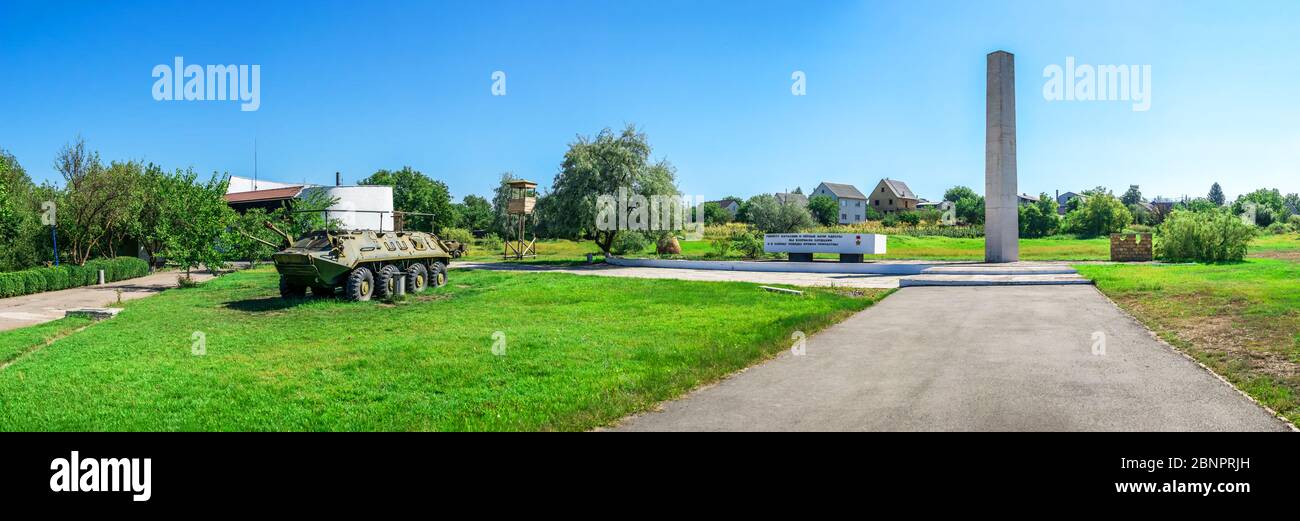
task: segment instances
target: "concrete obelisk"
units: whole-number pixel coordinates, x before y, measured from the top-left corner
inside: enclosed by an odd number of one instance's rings
[[[987,55],[986,131],[985,237],[986,241],[986,262],[1018,262],[1018,216],[1014,71],[1014,55],[1004,51],[996,51]]]

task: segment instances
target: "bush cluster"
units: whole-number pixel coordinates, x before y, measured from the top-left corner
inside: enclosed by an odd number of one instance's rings
[[[1225,212],[1193,212],[1175,209],[1160,227],[1156,237],[1155,252],[1160,259],[1173,261],[1224,262],[1241,261],[1246,256],[1248,244],[1258,232],[1256,227],[1243,223],[1241,219]]]
[[[121,257],[112,259],[89,260],[84,266],[66,265],[29,269],[20,271],[0,273],[0,298],[52,291],[96,284],[98,280],[98,270],[105,270],[105,282],[110,282],[143,276],[147,274],[149,268],[146,261],[133,257]]]
[[[462,228],[444,228],[438,235],[441,240],[450,241],[455,241],[467,245],[473,244],[474,239],[473,235],[469,230]]]
[[[610,247],[610,253],[621,256],[632,254],[639,253],[647,249],[654,241],[644,232],[628,230],[618,233]]]

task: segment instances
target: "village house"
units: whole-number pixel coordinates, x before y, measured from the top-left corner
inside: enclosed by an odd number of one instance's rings
[[[717,204],[724,210],[725,210],[734,218],[739,211],[740,203],[732,199],[725,199],[727,200],[710,201],[705,204]]]
[[[899,211],[917,210],[920,200],[904,182],[885,178],[878,183],[871,193],[871,207],[881,213],[889,213]]]
[[[839,211],[838,223],[843,224],[851,224],[866,221],[867,197],[852,185],[826,182],[821,182],[813,192],[813,196],[821,195],[829,197],[836,201]]]

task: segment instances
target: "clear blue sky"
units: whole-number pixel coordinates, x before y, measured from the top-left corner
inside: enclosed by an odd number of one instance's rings
[[[336,170],[350,183],[380,168],[411,166],[448,183],[455,197],[489,191],[503,170],[549,185],[573,136],[634,122],[649,134],[656,155],[675,164],[683,191],[711,198],[814,187],[821,180],[852,183],[867,191],[882,176],[905,180],[923,197],[938,199],[946,187],[962,183],[983,192],[984,56],[997,48],[1017,54],[1019,184],[1022,192],[1079,190],[1101,184],[1120,192],[1136,182],[1147,196],[1203,195],[1216,179],[1230,196],[1262,186],[1300,192],[1300,2],[1083,1],[972,2],[551,1],[503,2],[19,2],[0,2],[0,141],[38,181],[57,178],[51,163],[59,147],[80,134],[107,159],[140,159],[165,165],[251,176],[254,138],[259,142],[259,172],[264,179],[331,183]],[[192,64],[260,64],[261,110],[243,113],[233,102],[158,102],[151,97],[153,66],[171,63],[175,55]],[[1071,56],[1083,64],[1151,65],[1151,109],[1136,113],[1124,102],[1048,102],[1042,97],[1043,68]],[[790,76],[797,69],[807,74],[807,96],[792,96]],[[491,73],[507,72],[507,96],[491,96]]]

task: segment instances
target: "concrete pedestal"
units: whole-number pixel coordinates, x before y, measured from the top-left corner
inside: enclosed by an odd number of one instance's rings
[[[1018,262],[1018,213],[1016,151],[1014,66],[1014,55],[1004,51],[997,51],[987,55],[986,128],[986,176],[985,193],[986,217],[985,222],[986,262]]]

